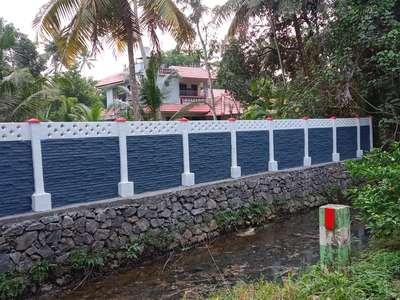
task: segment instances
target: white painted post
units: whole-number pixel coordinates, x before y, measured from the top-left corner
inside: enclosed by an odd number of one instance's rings
[[[236,122],[235,124],[236,119],[234,118],[230,118],[227,120],[231,122],[231,149],[231,177],[234,178],[239,178],[241,175],[241,167],[237,165],[237,148],[236,129]]]
[[[332,120],[333,138],[333,146],[332,161],[335,162],[339,162],[340,160],[340,155],[341,154],[337,153],[337,133],[336,120],[336,116],[332,116],[330,119]]]
[[[361,133],[360,122],[360,118],[357,114],[356,118],[357,124],[357,148],[356,157],[358,158],[362,158],[363,154],[363,151],[361,149]]]
[[[134,195],[134,182],[129,182],[128,177],[128,171],[127,148],[127,143],[126,134],[127,130],[126,123],[127,120],[124,118],[118,118],[114,120],[116,121],[118,128],[119,140],[120,162],[120,181],[118,184],[118,193],[120,197],[129,197]]]
[[[107,108],[111,107],[113,105],[114,99],[113,93],[113,89],[112,87],[106,91],[106,102]]]
[[[311,166],[312,160],[311,162],[311,158],[309,155],[309,134],[308,121],[309,117],[308,116],[304,116],[306,117],[303,117],[304,137],[304,161],[303,163],[304,167],[308,167]]]
[[[370,136],[369,135],[370,141],[370,152],[373,148],[373,127],[372,116],[369,116],[369,128],[370,128],[369,132]]]
[[[190,186],[194,185],[195,181],[195,174],[190,172],[190,167],[189,146],[188,125],[188,123],[187,125],[188,119],[184,118],[181,118],[177,120],[182,123],[181,124],[182,135],[183,147],[183,161],[184,171],[181,176],[182,180],[182,185],[185,186]]]
[[[31,119],[27,121],[30,125],[31,140],[32,154],[33,170],[34,182],[34,192],[32,196],[32,210],[36,212],[48,211],[52,209],[51,194],[45,192],[44,187],[43,168],[42,161],[41,138],[41,131],[40,120],[36,119]]]
[[[273,118],[271,117],[267,117],[266,119],[269,123],[269,155],[268,170],[271,171],[277,171],[278,169],[278,165],[277,161],[274,160],[274,129]]]

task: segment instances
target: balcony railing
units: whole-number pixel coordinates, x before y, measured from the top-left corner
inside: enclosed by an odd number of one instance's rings
[[[198,102],[202,102],[206,101],[206,97],[203,95],[197,96],[188,96],[182,95],[181,94],[180,99],[181,104],[188,104]]]

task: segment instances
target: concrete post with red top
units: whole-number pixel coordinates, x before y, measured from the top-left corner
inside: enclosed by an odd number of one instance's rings
[[[184,171],[181,175],[181,179],[183,187],[184,186],[191,186],[195,184],[195,174],[190,172],[190,163],[189,148],[188,123],[189,120],[185,118],[181,118],[177,120],[181,123],[182,140],[183,146],[183,163]]]
[[[304,136],[304,159],[303,164],[306,168],[307,167],[311,166],[312,160],[311,162],[311,158],[309,155],[309,135],[308,124],[309,116],[304,116],[303,118]]]
[[[125,118],[118,118],[114,120],[117,124],[118,128],[119,141],[120,161],[120,181],[118,184],[118,193],[120,197],[129,197],[134,195],[134,182],[129,182],[128,177],[128,170],[127,147],[127,137],[126,139],[128,129]]]
[[[274,160],[274,127],[273,118],[270,116],[269,116],[265,118],[269,123],[269,155],[268,170],[271,171],[277,171],[278,169],[278,165],[277,161]]]
[[[41,120],[33,118],[27,121],[30,126],[31,141],[32,155],[33,175],[34,179],[34,192],[32,196],[32,210],[37,212],[48,211],[52,209],[51,194],[45,192],[44,185],[43,168],[42,161],[41,138]]]
[[[349,206],[333,204],[328,204],[319,208],[319,218],[320,240],[320,261],[323,266],[330,267],[339,267],[348,265],[350,261],[351,244],[350,217],[350,208]]]
[[[237,165],[237,149],[236,128],[236,119],[234,118],[229,118],[228,120],[230,123],[231,131],[230,129],[231,137],[231,177],[233,178],[237,178],[241,177],[241,167]]]
[[[336,116],[335,116],[330,117],[330,118],[332,122],[332,127],[333,135],[332,133],[333,139],[333,143],[332,160],[334,162],[339,162],[340,160],[340,155],[337,151],[337,131],[336,120]]]

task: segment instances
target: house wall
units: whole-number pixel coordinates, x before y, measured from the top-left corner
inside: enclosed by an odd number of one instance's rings
[[[185,186],[264,172],[300,167],[308,167],[313,164],[337,161],[338,153],[341,160],[355,158],[372,147],[371,118],[356,119],[331,119],[252,121],[128,122],[34,123],[0,123],[0,190],[0,217],[33,211],[41,211],[72,204],[91,202],[121,196],[126,196],[176,187]]]
[[[166,75],[168,76],[158,76],[157,80],[157,84],[162,93],[163,97],[162,102],[165,103],[179,104],[180,103],[179,92],[179,81],[180,81],[179,77],[170,76]]]

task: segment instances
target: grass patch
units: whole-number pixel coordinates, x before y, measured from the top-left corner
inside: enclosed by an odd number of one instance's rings
[[[25,279],[21,276],[17,274],[11,273],[2,273],[4,274],[0,274],[0,299],[17,299],[23,296],[25,293],[27,289],[27,285]]]
[[[231,289],[225,289],[212,294],[209,298],[215,300],[234,300],[238,299],[245,300],[277,299],[298,300],[321,299],[329,300],[347,300],[372,299],[376,300],[393,299],[399,299],[400,295],[400,288],[398,282],[400,275],[400,251],[381,251],[365,253],[360,260],[355,261],[352,266],[340,271],[328,271],[318,266],[313,266],[308,269],[297,278],[288,278],[282,283],[267,282],[263,280],[251,284],[240,283]]]

